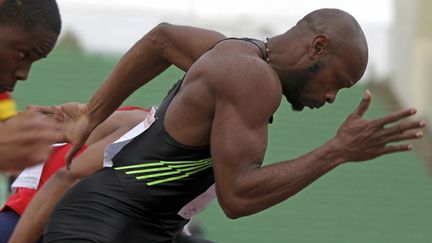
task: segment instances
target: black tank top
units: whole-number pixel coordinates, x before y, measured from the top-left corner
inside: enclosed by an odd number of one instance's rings
[[[144,194],[141,201],[148,206],[148,209],[156,209],[165,213],[177,213],[184,206],[206,191],[214,184],[214,179],[210,149],[210,145],[201,147],[188,146],[181,144],[171,137],[165,129],[164,125],[164,121],[167,109],[173,98],[179,91],[184,78],[178,81],[165,98],[156,112],[155,116],[156,120],[148,129],[134,138],[117,153],[112,159],[114,169],[119,172],[119,177],[125,186],[127,190],[134,194]],[[249,39],[238,39],[251,42],[253,41]],[[259,47],[255,42],[254,44]]]

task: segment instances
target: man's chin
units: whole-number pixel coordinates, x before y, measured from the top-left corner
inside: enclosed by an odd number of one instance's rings
[[[12,92],[14,90],[12,88],[2,87],[0,87],[0,93],[8,92]]]
[[[298,112],[303,111],[304,107],[304,105],[296,104],[291,104],[293,112],[294,111],[300,111]]]
[[[295,102],[292,100],[288,98],[286,100],[290,103],[293,111],[301,111],[303,110],[305,106],[299,102]]]

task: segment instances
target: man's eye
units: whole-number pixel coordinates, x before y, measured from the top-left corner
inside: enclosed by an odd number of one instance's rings
[[[27,58],[28,56],[28,52],[24,51],[18,51],[18,55],[21,60],[23,60]]]

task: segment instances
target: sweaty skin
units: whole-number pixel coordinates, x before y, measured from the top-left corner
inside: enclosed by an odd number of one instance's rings
[[[92,130],[105,119],[135,90],[144,85],[172,64],[187,72],[181,88],[168,107],[164,123],[168,133],[180,143],[191,146],[200,146],[210,144],[218,199],[221,207],[229,218],[237,218],[259,212],[287,199],[329,171],[346,162],[368,160],[384,154],[410,150],[411,144],[390,145],[394,142],[419,138],[423,135],[418,129],[425,126],[425,121],[399,121],[416,113],[415,109],[408,109],[392,113],[381,118],[368,120],[361,118],[371,103],[371,95],[368,90],[358,107],[341,126],[335,136],[318,148],[297,158],[262,166],[267,143],[269,119],[279,106],[283,95],[299,103],[293,108],[300,110],[304,107],[317,108],[326,103],[333,103],[339,90],[343,88],[348,88],[355,84],[363,75],[367,62],[367,46],[363,33],[355,20],[349,15],[339,10],[327,9],[313,12],[284,34],[269,39],[270,62],[264,61],[260,50],[254,45],[245,41],[228,40],[213,44],[226,37],[219,33],[207,30],[163,23],[151,30],[125,54],[109,77],[79,114],[63,121],[70,124],[68,133],[74,144],[69,157],[82,145]],[[66,115],[67,105],[40,109],[61,117]],[[289,92],[299,80],[307,83],[296,98]],[[322,64],[319,73],[313,67],[317,62]],[[263,42],[257,42],[259,46],[264,47]],[[328,14],[335,18],[324,18]]]

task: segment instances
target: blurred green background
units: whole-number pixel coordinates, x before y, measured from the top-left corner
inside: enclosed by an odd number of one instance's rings
[[[208,238],[217,242],[228,243],[296,242],[327,243],[365,242],[420,243],[432,242],[432,180],[423,161],[413,152],[385,156],[367,163],[347,164],[340,166],[288,200],[259,214],[235,220],[230,220],[224,216],[216,201],[196,218],[201,223]],[[28,104],[50,105],[73,101],[86,102],[103,80],[107,77],[119,58],[118,56],[107,56],[63,50],[59,48],[51,54],[49,58],[34,64],[29,80],[24,83],[19,84],[14,95],[22,110]],[[358,104],[366,87],[359,85],[352,89],[341,92],[335,104],[316,111],[293,112],[284,100],[274,119],[274,123],[270,127],[270,138],[265,164],[297,157],[317,147],[332,137],[343,120]],[[173,83],[183,75],[180,70],[171,68],[127,100],[125,105],[148,106],[159,103]],[[375,117],[383,115],[389,111],[375,98],[366,117]],[[3,177],[1,202],[5,200],[6,182]]]

